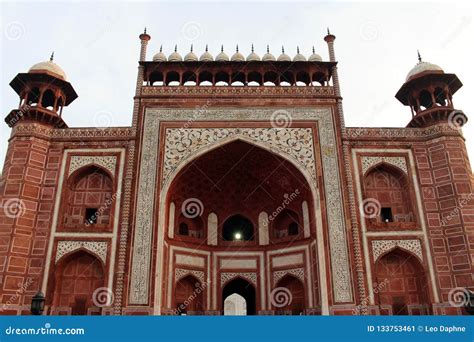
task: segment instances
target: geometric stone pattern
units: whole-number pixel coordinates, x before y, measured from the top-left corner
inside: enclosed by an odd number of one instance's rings
[[[408,172],[405,158],[403,157],[394,157],[368,156],[364,156],[361,158],[362,166],[362,174],[365,175],[365,174],[369,168],[380,163],[384,162],[392,165],[400,169],[406,174],[408,174]]]
[[[247,280],[253,284],[255,286],[257,286],[257,275],[256,273],[248,272],[238,273],[240,272],[233,272],[229,273],[221,273],[221,287],[228,282],[233,279],[239,277],[243,278]]]
[[[68,175],[69,176],[75,171],[80,168],[86,165],[93,164],[104,167],[107,171],[108,170],[113,176],[115,171],[116,165],[116,160],[117,160],[116,156],[72,156],[71,158],[69,170]]]
[[[310,128],[202,128],[196,129],[179,128],[166,130],[164,169],[163,183],[169,176],[185,158],[205,146],[231,136],[240,135],[247,137],[254,141],[258,141],[273,147],[292,156],[303,168],[309,171],[314,182],[316,182],[316,177],[312,131]]]
[[[106,260],[108,243],[104,241],[59,241],[57,247],[57,251],[55,261],[56,264],[64,255],[82,248],[91,252],[95,255],[100,258],[101,261],[105,264]]]
[[[415,239],[413,240],[376,240],[372,241],[372,247],[374,262],[376,262],[379,257],[388,251],[396,247],[399,247],[403,249],[411,252],[415,255],[422,261],[423,261],[422,247],[419,239]]]
[[[303,268],[297,268],[293,269],[277,271],[273,272],[273,286],[275,286],[280,279],[281,279],[288,274],[289,274],[293,275],[301,280],[304,285],[304,283],[305,273]]]
[[[202,271],[191,270],[176,268],[175,271],[175,282],[177,282],[184,277],[190,274],[196,277],[201,283],[202,284],[204,284],[205,280],[204,279],[204,272]]]

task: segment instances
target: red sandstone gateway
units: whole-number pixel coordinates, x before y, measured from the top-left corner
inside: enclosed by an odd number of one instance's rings
[[[473,284],[473,274],[472,176],[461,128],[468,118],[453,106],[453,95],[462,85],[457,76],[421,60],[411,71],[396,97],[413,111],[407,128],[347,128],[344,124],[334,47],[335,36],[328,32],[329,62],[314,53],[308,58],[299,53],[292,59],[283,51],[277,59],[268,51],[261,59],[253,50],[246,59],[238,50],[229,58],[222,49],[215,59],[207,50],[199,57],[191,50],[183,59],[176,50],[167,58],[161,51],[148,61],[145,56],[150,34],[140,34],[141,48],[131,128],[69,128],[63,118],[63,109],[77,97],[63,70],[52,60],[34,65],[27,73],[19,73],[10,84],[20,97],[20,104],[4,120],[13,128],[0,184],[1,274],[1,314],[29,314],[33,295],[37,314],[44,296],[44,315],[240,315],[465,314],[461,298]]]

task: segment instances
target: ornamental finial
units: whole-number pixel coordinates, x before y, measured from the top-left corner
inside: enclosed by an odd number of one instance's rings
[[[50,61],[52,62],[54,58],[54,51],[52,51],[52,53],[50,57]]]
[[[418,57],[418,61],[421,62],[422,62],[422,58],[420,54],[419,50],[417,50]]]

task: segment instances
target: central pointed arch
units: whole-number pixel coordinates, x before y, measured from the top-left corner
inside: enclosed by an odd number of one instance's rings
[[[287,162],[296,168],[308,185],[309,192],[311,197],[311,212],[315,215],[314,219],[316,228],[316,237],[320,242],[317,246],[318,255],[325,256],[323,227],[321,210],[317,203],[320,197],[314,180],[309,170],[305,169],[301,163],[296,160],[293,156],[270,145],[259,141],[255,141],[250,137],[244,136],[239,133],[204,146],[184,158],[179,163],[166,177],[166,179],[160,182],[162,185],[159,195],[159,200],[157,206],[159,213],[157,241],[158,251],[163,246],[165,237],[163,231],[167,221],[167,204],[169,201],[169,192],[175,180],[185,168],[193,163],[199,158],[216,150],[234,143],[239,142],[247,144],[269,153]],[[159,314],[164,306],[163,294],[159,285],[163,281],[165,265],[163,263],[163,256],[159,252],[156,259],[156,270],[157,278],[155,284],[155,314]],[[323,314],[328,314],[328,290],[326,285],[326,280],[328,276],[325,257],[318,258],[318,273],[321,286],[319,287],[321,304]],[[216,303],[216,296],[214,293],[212,302]],[[181,206],[178,202],[175,206],[178,210]]]

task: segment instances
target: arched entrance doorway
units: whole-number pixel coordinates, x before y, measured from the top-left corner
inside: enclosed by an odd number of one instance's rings
[[[175,288],[175,307],[178,315],[190,315],[201,314],[203,309],[203,288],[201,282],[193,276],[189,275],[177,281]]]
[[[382,310],[388,307],[393,315],[415,315],[430,314],[427,311],[428,297],[430,292],[423,267],[417,258],[413,255],[403,250],[397,248],[380,257],[375,266],[376,273],[377,291],[376,299]]]
[[[234,293],[225,298],[224,303],[224,315],[235,316],[243,316],[247,315],[247,303],[244,297],[236,293]]]
[[[65,257],[56,268],[55,275],[55,282],[53,295],[53,307],[71,308],[71,315],[87,315],[89,309],[98,305],[95,293],[96,289],[100,289],[105,285],[103,267],[98,258],[82,250]]]
[[[256,315],[256,294],[255,287],[247,281],[241,278],[237,278],[224,285],[222,297],[223,301],[222,306],[224,315],[232,315],[237,312],[240,315],[244,315],[243,310],[244,302],[245,300],[245,315]],[[227,311],[226,308],[226,302],[227,304]]]
[[[305,292],[303,283],[297,278],[291,275],[287,275],[278,282],[273,294],[275,298],[272,298],[272,303],[275,307],[277,313],[285,314],[298,315],[303,315],[306,306],[305,303]],[[279,295],[279,291],[277,290],[278,288],[283,295],[283,300],[280,300],[276,297]],[[286,292],[286,296],[284,295]]]

